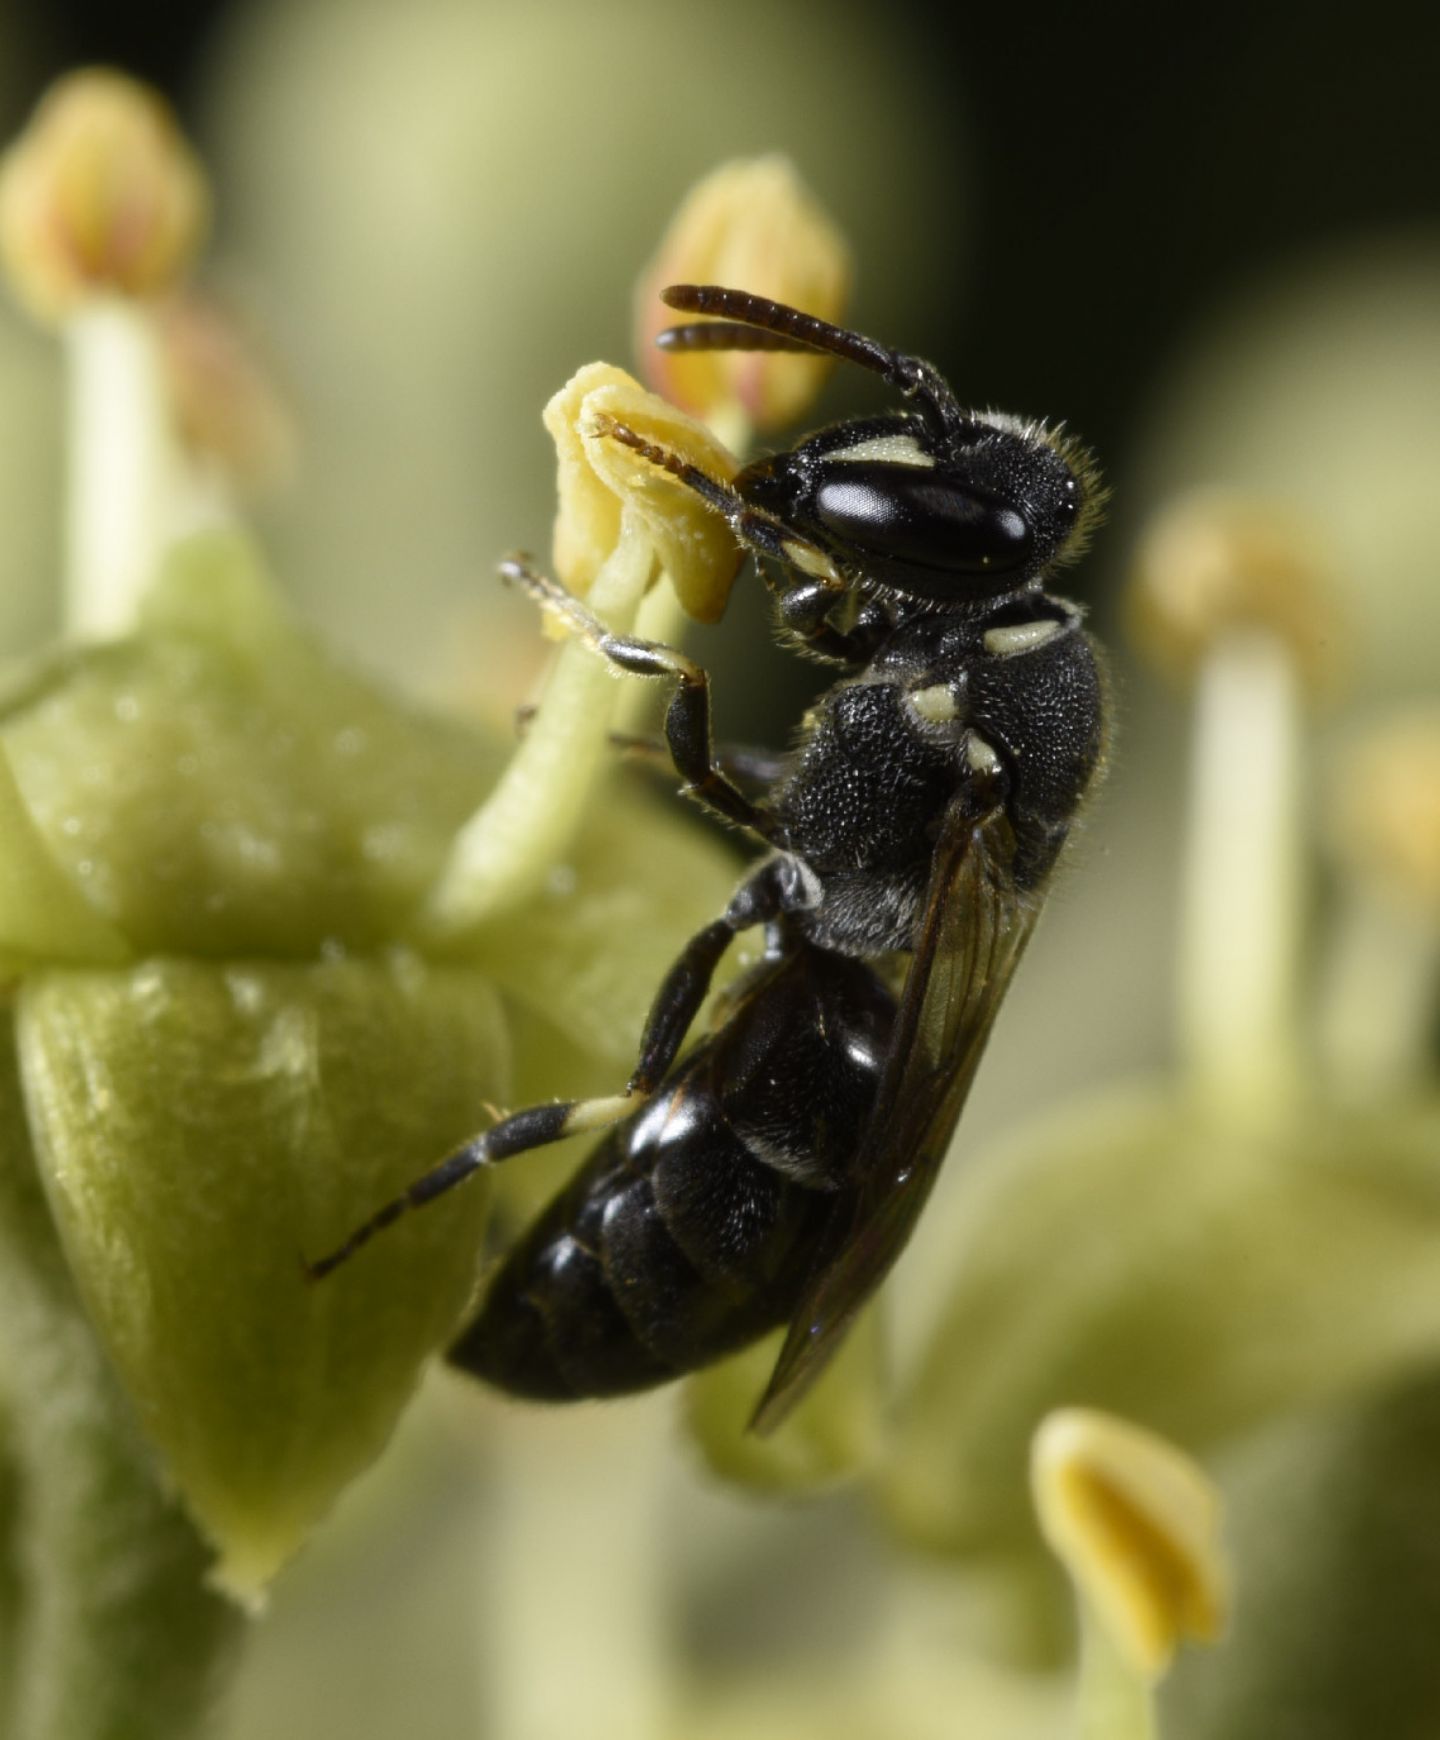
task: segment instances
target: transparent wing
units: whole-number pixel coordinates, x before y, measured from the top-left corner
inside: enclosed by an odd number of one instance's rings
[[[912,1232],[948,1148],[1000,1004],[1039,914],[1040,894],[1019,895],[1013,880],[1014,837],[1001,808],[976,817],[961,797],[951,804],[939,838],[917,945],[898,1008],[889,1056],[856,1161],[859,1185],[823,1247],[751,1426],[762,1433],[775,1428],[814,1383],[854,1319],[889,1271]]]

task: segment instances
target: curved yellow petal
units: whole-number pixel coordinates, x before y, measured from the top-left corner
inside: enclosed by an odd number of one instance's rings
[[[1043,1420],[1032,1443],[1031,1488],[1042,1532],[1118,1650],[1134,1671],[1153,1680],[1164,1673],[1183,1639],[1214,1640],[1223,1628],[1228,1603],[1227,1578],[1220,1542],[1220,1494],[1195,1462],[1160,1436],[1104,1412],[1079,1408],[1056,1411]]]

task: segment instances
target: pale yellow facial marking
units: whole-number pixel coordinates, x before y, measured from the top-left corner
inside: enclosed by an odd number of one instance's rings
[[[831,452],[825,458],[841,462],[871,460],[912,467],[933,468],[936,463],[934,456],[926,452],[912,435],[897,434],[873,437],[848,447]]]
[[[786,541],[782,546],[784,557],[803,573],[839,587],[842,583],[830,559],[812,546],[793,541]]]
[[[986,651],[995,656],[1009,657],[1034,650],[1058,636],[1064,629],[1064,623],[1055,619],[1043,619],[1037,621],[993,628],[987,631],[983,638]]]
[[[915,713],[925,722],[939,724],[954,721],[959,715],[959,707],[954,694],[949,686],[942,683],[909,692],[907,698]]]
[[[971,770],[978,774],[987,775],[998,774],[1001,768],[1000,758],[992,746],[975,732],[971,731],[966,739],[966,758]]]

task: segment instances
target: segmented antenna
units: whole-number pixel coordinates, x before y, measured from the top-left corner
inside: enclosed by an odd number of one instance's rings
[[[830,355],[880,375],[886,382],[917,402],[917,407],[942,436],[967,419],[945,379],[928,361],[892,350],[860,334],[750,292],[713,285],[671,285],[660,292],[662,302],[678,311],[716,316],[721,318],[674,326],[659,333],[656,344],[669,351],[760,350]]]

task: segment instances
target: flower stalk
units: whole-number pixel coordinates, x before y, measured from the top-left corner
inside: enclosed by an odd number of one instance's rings
[[[1076,1698],[1077,1740],[1156,1740],[1159,1731],[1154,1690],[1124,1657],[1115,1639],[1089,1607],[1082,1608],[1080,1620],[1079,1665]]]
[[[103,296],[85,304],[66,323],[64,335],[69,394],[68,418],[69,445],[64,621],[67,632],[79,639],[117,638],[135,627],[140,600],[178,528],[174,509],[184,466],[176,441],[161,369],[158,336],[146,310],[117,296]]]
[[[120,73],[91,68],[62,79],[42,102],[25,133],[0,161],[0,244],[14,293],[37,319],[63,333],[68,363],[70,448],[65,619],[68,630],[84,638],[116,637],[135,625],[138,601],[176,527],[169,515],[181,469],[158,350],[154,308],[182,282],[208,221],[208,194],[203,173],[168,109],[154,93]]]
[[[585,1735],[595,1740],[661,1740],[675,1731],[674,1714],[679,1698],[667,1605],[666,1522],[660,1502],[668,1436],[656,1405],[633,1401],[629,1410],[591,1416],[580,1435],[569,1419],[525,1417],[511,1409],[494,1421],[494,1480],[505,1498],[484,1543],[486,1571],[477,1659],[485,1680],[480,1692],[492,1732],[507,1736]],[[564,1671],[553,1669],[558,1647],[564,1652]]]
[[[1195,1091],[1214,1103],[1251,1114],[1291,1097],[1301,1072],[1296,1023],[1304,885],[1301,821],[1301,718],[1298,676],[1283,642],[1261,630],[1228,634],[1210,651],[1197,678],[1191,784],[1179,948],[1179,1032]]]
[[[1190,1079],[1202,1100],[1249,1117],[1292,1105],[1304,1067],[1296,1037],[1304,887],[1301,809],[1303,702],[1331,685],[1341,632],[1322,565],[1309,529],[1272,505],[1204,490],[1178,500],[1159,515],[1141,542],[1130,601],[1134,638],[1155,667],[1194,686],[1195,702],[1192,798],[1188,825],[1179,957],[1178,1028]]]
[[[564,860],[606,750],[605,734],[620,694],[611,667],[578,640],[563,647],[548,678],[541,706],[493,791],[461,830],[422,919],[426,933],[451,937],[472,931],[531,894],[549,867]],[[587,601],[596,614],[616,632],[630,629],[655,568],[654,551],[637,520],[630,517],[596,577]]]
[[[1373,1101],[1420,1088],[1430,1061],[1429,1033],[1440,977],[1440,929],[1421,925],[1370,888],[1352,887],[1344,891],[1320,987],[1318,1040],[1321,1060],[1337,1095],[1352,1101]]]
[[[1332,783],[1329,831],[1340,877],[1339,912],[1320,987],[1319,1036],[1321,1054],[1339,1093],[1356,1101],[1421,1090],[1429,1060],[1431,1025],[1440,979],[1440,711],[1433,703],[1406,709],[1359,734],[1342,755]]]

